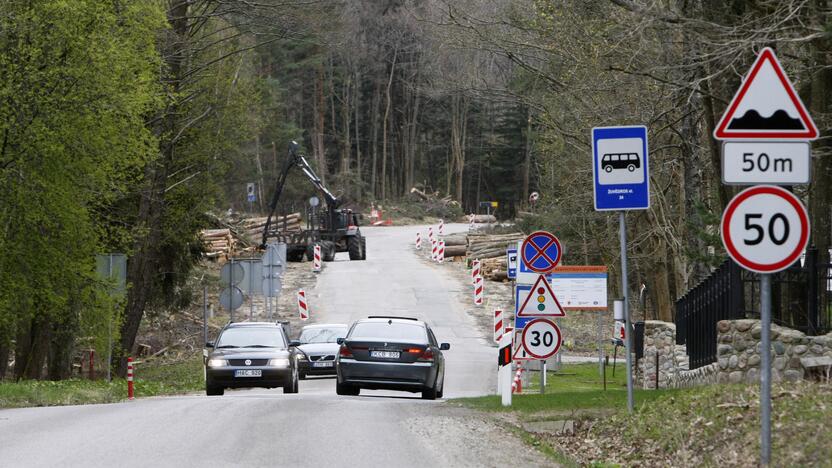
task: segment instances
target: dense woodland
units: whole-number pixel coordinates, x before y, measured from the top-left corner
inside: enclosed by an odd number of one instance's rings
[[[628,214],[633,296],[645,284],[650,316],[672,320],[672,301],[704,277],[724,256],[717,231],[719,216],[735,190],[720,183],[720,145],[710,134],[759,49],[774,47],[823,136],[813,144],[812,184],[793,188],[811,210],[812,242],[824,254],[830,245],[832,159],[828,135],[832,97],[830,7],[825,0],[364,0],[342,1],[276,0],[0,0],[0,377],[13,358],[13,378],[67,378],[73,353],[84,346],[104,350],[108,323],[116,323],[116,366],[121,372],[145,313],[186,306],[193,299],[186,283],[201,254],[198,230],[211,224],[207,212],[246,210],[245,183],[257,181],[259,210],[264,209],[290,140],[298,140],[328,185],[358,208],[401,201],[413,187],[452,195],[468,213],[477,209],[478,201],[497,200],[501,219],[527,210],[530,191],[542,194],[533,216],[524,218],[523,228],[551,228],[566,246],[565,263],[607,265],[617,275],[617,223],[613,215],[592,211],[590,129],[599,125],[644,124],[650,130],[652,209]],[[127,297],[113,299],[95,271],[96,253],[125,252],[129,256]],[[285,200],[300,205],[312,190],[301,178],[292,178]]]

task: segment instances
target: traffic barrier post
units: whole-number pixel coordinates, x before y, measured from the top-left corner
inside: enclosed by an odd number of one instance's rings
[[[421,250],[421,233],[419,232],[416,233],[416,237],[415,246],[416,250]]]
[[[438,234],[440,235],[444,235],[444,222],[441,218],[439,221],[438,228]]]
[[[475,258],[472,262],[472,271],[471,275],[472,280],[472,284],[475,284],[477,276],[480,276],[481,272],[481,267],[480,260]]]
[[[494,338],[495,342],[499,343],[501,339],[504,332],[503,329],[503,317],[501,309],[494,309]]]
[[[445,241],[443,240],[438,242],[437,261],[439,263],[443,263],[444,261],[445,245]]]
[[[306,299],[305,292],[303,289],[298,289],[297,297],[299,316],[302,321],[305,321],[309,319],[309,308],[308,303]]]
[[[128,396],[128,400],[134,400],[134,389],[133,366],[133,362],[132,357],[128,357],[127,362],[127,378]]]
[[[474,302],[476,306],[483,306],[483,280],[482,276],[477,276],[475,281],[474,292]]]
[[[313,272],[317,273],[321,271],[321,244],[315,244],[313,250]]]

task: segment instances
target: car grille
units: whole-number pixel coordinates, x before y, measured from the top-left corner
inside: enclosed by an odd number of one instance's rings
[[[268,359],[250,359],[251,363],[250,366],[264,366],[268,364]],[[229,364],[232,366],[246,366],[245,359],[229,359]]]
[[[332,361],[336,358],[335,357],[334,355],[311,355],[313,356],[309,356],[310,361]]]

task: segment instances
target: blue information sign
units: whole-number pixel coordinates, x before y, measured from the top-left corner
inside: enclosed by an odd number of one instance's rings
[[[517,284],[515,288],[515,329],[519,330],[520,329],[524,328],[527,323],[536,317],[517,317],[517,313],[519,309],[526,297],[529,293],[531,289],[532,285]]]
[[[645,126],[627,126],[625,127],[598,127],[592,129],[593,176],[594,184],[594,203],[596,211],[615,210],[636,210],[649,208],[649,167],[647,129]]]
[[[516,279],[517,277],[518,256],[517,252],[517,248],[507,248],[507,279]]]

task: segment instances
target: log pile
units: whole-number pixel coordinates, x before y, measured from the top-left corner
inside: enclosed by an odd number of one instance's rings
[[[205,256],[211,258],[217,257],[231,252],[235,245],[235,241],[230,229],[224,228],[226,229],[206,229],[201,231],[201,238],[205,246]]]
[[[482,259],[480,264],[483,277],[486,279],[493,281],[503,281],[508,279],[507,272],[507,260],[504,254],[503,256],[499,257]]]
[[[426,202],[434,203],[438,203],[447,206],[459,206],[459,202],[455,201],[450,195],[443,197],[440,196],[439,192],[428,193],[427,191],[422,191],[416,187],[412,187],[410,193],[417,199]]]
[[[266,217],[258,217],[256,218],[250,218],[242,220],[238,225],[241,232],[250,239],[256,242],[261,238],[264,230],[267,219]],[[276,228],[281,231],[301,231],[301,215],[299,212],[281,216],[276,216],[272,218],[271,226]]]
[[[504,257],[508,244],[516,242],[523,239],[524,235],[520,232],[516,233],[494,235],[484,234],[469,234],[468,238],[467,257],[481,259]]]

